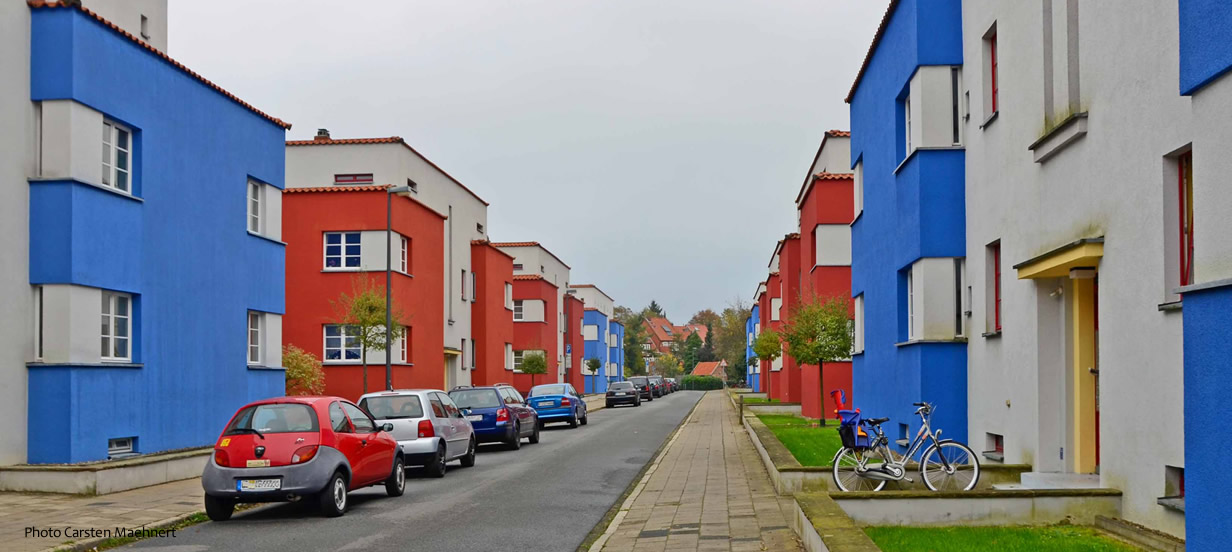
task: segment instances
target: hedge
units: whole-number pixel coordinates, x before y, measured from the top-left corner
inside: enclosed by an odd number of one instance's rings
[[[689,375],[682,378],[681,383],[681,387],[686,390],[709,390],[722,389],[725,383],[719,378],[712,376]]]

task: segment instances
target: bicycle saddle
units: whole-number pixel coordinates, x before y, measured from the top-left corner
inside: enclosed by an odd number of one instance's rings
[[[878,425],[887,421],[891,418],[887,417],[883,417],[881,418],[877,418],[865,419],[865,423],[869,425]]]

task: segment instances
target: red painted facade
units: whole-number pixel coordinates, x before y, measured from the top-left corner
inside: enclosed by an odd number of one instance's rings
[[[783,299],[780,318],[787,322],[800,303],[803,281],[800,242],[799,234],[790,234],[783,239],[780,256],[780,276],[782,283],[782,295]],[[800,366],[792,356],[784,354],[780,379],[783,383],[778,397],[782,402],[801,403],[801,377]]]
[[[513,277],[513,300],[541,300],[544,305],[542,321],[513,321],[513,351],[538,350],[545,351],[547,363],[547,374],[532,376],[518,372],[511,373],[512,380],[508,382],[525,395],[533,385],[556,381],[558,370],[557,344],[558,326],[557,307],[558,287],[537,275],[518,275]]]
[[[763,305],[761,306],[763,331],[768,330],[782,331],[782,320],[774,320],[772,309],[773,300],[781,297],[781,281],[780,272],[773,272],[767,279]],[[762,375],[766,385],[765,391],[768,397],[782,401],[786,399],[784,389],[785,383],[782,370],[775,371],[772,367],[774,363],[769,361],[764,361]]]
[[[324,358],[324,327],[339,320],[333,305],[343,293],[351,293],[358,278],[368,278],[384,292],[386,272],[325,271],[323,238],[326,232],[353,231],[385,233],[387,191],[382,187],[289,188],[284,192],[282,208],[283,239],[286,243],[286,313],[283,319],[283,342]],[[439,388],[444,385],[443,330],[444,276],[441,270],[444,254],[444,216],[408,197],[393,197],[392,231],[409,238],[408,274],[394,271],[391,287],[394,305],[405,313],[408,329],[407,360],[402,363],[396,350],[392,376],[394,388]],[[356,400],[364,391],[361,363],[327,361],[325,365],[326,385],[325,394]],[[384,389],[385,365],[380,362],[367,369],[367,391]],[[395,270],[400,263],[400,258],[393,258]],[[395,249],[400,241],[394,235]]]
[[[584,302],[573,295],[566,294],[564,300],[564,310],[567,326],[565,334],[565,342],[569,351],[566,355],[568,359],[564,382],[572,384],[579,392],[585,389],[582,371],[583,365],[584,341],[582,329]]]
[[[513,307],[506,304],[506,286],[513,283],[513,258],[486,241],[471,241],[471,260],[476,289],[475,302],[471,304],[472,314],[472,335],[475,347],[475,368],[471,375],[472,385],[481,386],[510,381],[512,374],[512,360],[506,357],[506,344],[512,345],[514,341]]]

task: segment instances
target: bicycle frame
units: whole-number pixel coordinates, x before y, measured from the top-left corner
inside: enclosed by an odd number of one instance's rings
[[[877,467],[893,467],[896,473],[890,474],[894,480],[911,479],[906,477],[906,465],[930,439],[934,446],[939,446],[941,430],[932,432],[930,421],[931,413],[926,416],[922,411],[917,411],[922,420],[922,425],[910,444],[905,455],[900,456],[888,447],[888,440],[879,424],[871,426],[876,435],[875,444],[869,448],[882,458],[886,464]],[[857,455],[858,465],[856,473],[862,476],[871,468],[866,465],[870,454]],[[948,460],[942,457],[942,461],[945,468],[949,468]]]

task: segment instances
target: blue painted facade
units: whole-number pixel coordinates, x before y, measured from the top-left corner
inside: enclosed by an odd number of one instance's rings
[[[753,349],[753,341],[756,337],[757,324],[760,322],[760,312],[759,305],[753,305],[750,317],[746,319],[746,351],[745,355],[746,363],[746,385],[754,392],[761,392],[760,379],[760,374],[756,373],[757,362],[747,362],[748,359],[755,356]]]
[[[583,363],[590,359],[597,359],[603,364],[595,375],[585,375],[585,393],[606,393],[608,381],[607,370],[607,364],[609,360],[609,348],[607,344],[607,334],[609,330],[609,319],[600,310],[586,309],[583,314],[583,326],[594,325],[597,329],[595,340],[584,340]]]
[[[235,410],[247,401],[284,394],[284,370],[248,368],[246,360],[247,311],[284,313],[284,245],[246,232],[247,178],[283,188],[285,129],[243,106],[77,9],[32,9],[31,14],[31,101],[73,100],[133,128],[133,197],[72,180],[30,182],[30,243],[29,276],[31,284],[70,284],[133,294],[131,364],[30,364],[28,385],[29,463],[68,463],[106,459],[109,438],[136,437],[135,451],[142,453],[209,445]]]
[[[1198,270],[1199,281],[1189,289],[1183,289],[1183,331],[1185,448],[1184,453],[1185,546],[1193,550],[1217,550],[1227,548],[1227,535],[1232,532],[1232,519],[1225,514],[1228,486],[1222,465],[1227,451],[1218,438],[1212,438],[1210,420],[1232,419],[1232,340],[1228,339],[1232,321],[1232,280],[1229,273],[1211,274],[1222,266],[1216,259],[1208,259]],[[1232,4],[1222,0],[1179,0],[1180,92],[1199,97],[1208,90],[1205,86],[1232,77]],[[1229,190],[1224,179],[1217,174],[1215,179],[1195,179],[1194,197],[1201,201],[1227,205]],[[1204,152],[1226,152],[1228,132],[1220,134],[1205,134],[1207,142],[1194,142],[1194,160],[1209,167],[1215,164]],[[1212,227],[1196,239],[1196,255],[1202,256],[1205,238],[1227,230],[1227,220],[1214,220],[1207,224]],[[1220,121],[1210,126],[1226,129],[1226,121]],[[1208,105],[1214,102],[1195,100],[1194,105]]]
[[[609,347],[609,363],[614,364],[615,367],[607,373],[607,382],[610,383],[624,380],[624,370],[625,364],[623,343],[624,341],[624,329],[623,324],[613,319],[609,324],[609,335],[613,336],[617,345],[614,347]]]
[[[852,225],[852,296],[865,295],[865,351],[853,357],[853,398],[866,416],[889,416],[893,420],[885,426],[890,439],[900,438],[898,424],[907,423],[907,435],[913,435],[920,423],[911,404],[922,400],[937,404],[933,425],[944,430],[949,438],[967,441],[966,347],[964,342],[907,342],[907,311],[906,270],[921,257],[965,257],[964,151],[957,149],[905,151],[903,98],[918,67],[962,65],[960,0],[903,0],[897,5],[868,60],[850,99],[852,167],[863,162],[864,211]]]

